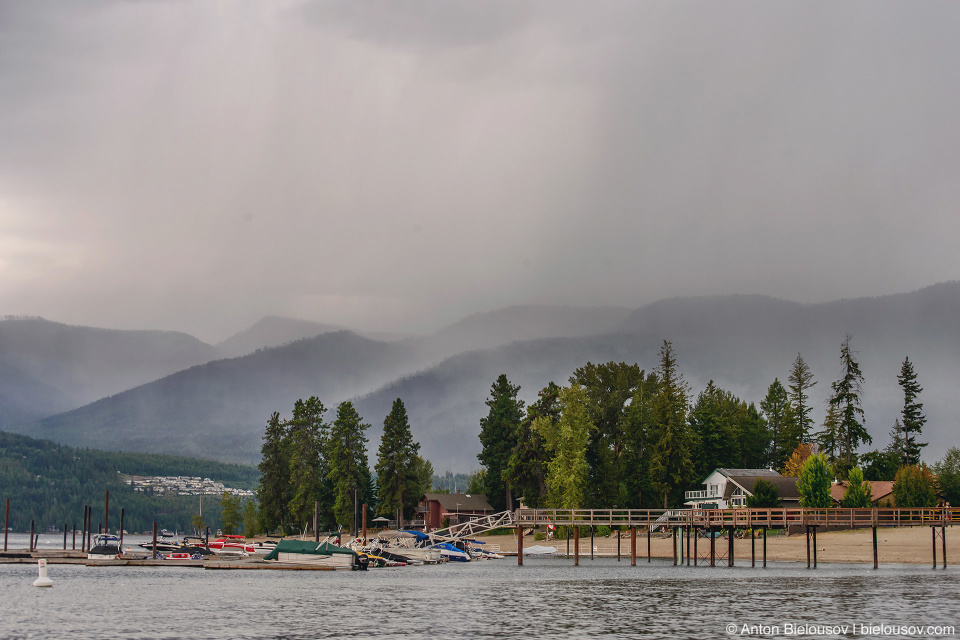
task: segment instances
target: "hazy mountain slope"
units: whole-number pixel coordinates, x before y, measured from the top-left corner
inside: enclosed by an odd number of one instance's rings
[[[268,316],[263,318],[248,329],[232,336],[216,345],[218,351],[222,357],[230,358],[249,354],[259,349],[280,346],[298,340],[312,337],[331,332],[346,330],[342,327],[309,321],[285,318],[273,316]]]
[[[109,330],[66,325],[37,318],[9,318],[0,321],[0,360],[6,373],[0,377],[0,397],[17,397],[25,388],[31,391],[19,403],[32,415],[44,415],[80,405],[217,357],[214,348],[186,334],[174,332]]]
[[[39,381],[31,375],[0,359],[0,425],[27,422],[70,409],[73,405],[66,399],[61,391]]]
[[[526,305],[510,307],[489,312],[473,314],[427,337],[411,340],[414,344],[426,350],[429,354],[443,358],[462,352],[491,348],[519,341],[564,337],[576,337],[609,333],[624,322],[632,311],[624,307],[590,307]]]
[[[262,350],[240,358],[215,361],[192,368],[61,415],[48,418],[32,426],[9,429],[75,446],[85,446],[114,450],[141,451],[208,457],[223,460],[257,462],[264,425],[273,411],[288,415],[296,399],[317,395],[331,410],[331,420],[337,403],[393,379],[412,357],[404,347],[394,344],[375,342],[344,331],[299,341],[283,347]]]

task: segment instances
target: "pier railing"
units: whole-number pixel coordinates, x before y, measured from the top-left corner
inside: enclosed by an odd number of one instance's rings
[[[517,526],[559,525],[625,527],[682,527],[785,528],[790,526],[845,527],[855,528],[879,526],[888,527],[915,526],[945,526],[960,518],[960,509],[929,508],[838,508],[817,509],[803,508],[659,509],[517,509],[514,518]]]

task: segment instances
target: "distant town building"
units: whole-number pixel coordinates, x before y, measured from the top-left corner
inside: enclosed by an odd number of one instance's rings
[[[207,478],[182,476],[139,476],[121,475],[123,481],[128,484],[136,491],[180,495],[214,495],[219,497],[226,491],[235,497],[252,498],[256,494],[251,490],[231,488]]]

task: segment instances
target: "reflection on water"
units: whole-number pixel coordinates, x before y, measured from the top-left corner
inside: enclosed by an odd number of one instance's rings
[[[213,571],[192,568],[154,567],[139,568],[50,565],[53,589],[32,588],[37,572],[36,565],[0,565],[0,591],[3,595],[0,637],[47,638],[264,638],[287,639],[362,637],[399,638],[416,634],[431,638],[511,638],[530,635],[538,638],[633,637],[706,638],[726,636],[726,625],[840,624],[869,623],[960,625],[960,573],[912,566],[882,566],[877,572],[863,565],[822,565],[814,571],[787,562],[764,570],[745,567],[672,567],[668,562],[640,563],[635,567],[609,559],[582,562],[580,568],[563,559],[530,559],[520,568],[513,559],[495,561],[351,572]]]

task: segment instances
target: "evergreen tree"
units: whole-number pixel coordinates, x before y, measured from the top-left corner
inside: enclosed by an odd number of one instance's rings
[[[837,466],[841,440],[840,429],[839,410],[832,402],[828,404],[822,428],[816,435],[816,440],[817,448],[827,456],[831,466]]]
[[[799,352],[796,359],[793,363],[788,378],[789,397],[799,432],[800,441],[806,442],[810,440],[813,420],[810,416],[812,409],[809,403],[809,396],[807,391],[817,384],[809,367]]]
[[[746,506],[750,508],[776,508],[780,507],[781,503],[779,491],[775,485],[764,477],[758,477],[752,489],[752,496],[746,497]]]
[[[254,500],[247,500],[242,511],[242,518],[244,534],[246,538],[251,538],[259,534],[258,527],[259,515]]]
[[[842,345],[841,353],[842,377],[832,384],[833,395],[830,403],[838,409],[838,425],[839,445],[838,474],[845,479],[847,470],[851,468],[855,462],[855,452],[861,443],[870,444],[872,440],[863,423],[864,413],[861,404],[861,398],[863,378],[859,365],[854,358],[854,353],[850,345],[851,336],[847,335]]]
[[[537,418],[545,418],[554,423],[558,422],[560,417],[559,400],[561,389],[556,383],[551,382],[539,392],[537,401],[528,407],[525,419],[521,422],[517,434],[517,444],[512,452],[508,463],[507,476],[512,488],[517,495],[521,496],[525,505],[534,508],[542,506],[547,495],[546,474],[550,456],[544,439],[541,433],[532,427]]]
[[[386,416],[375,469],[377,474],[379,488],[378,503],[378,511],[381,515],[402,518],[410,515],[421,495],[411,496],[411,487],[417,484],[420,445],[413,440],[405,407],[401,399],[397,398],[394,402],[390,413]]]
[[[290,447],[289,468],[289,480],[291,487],[291,496],[288,508],[293,523],[304,530],[311,528],[316,502],[322,507],[318,515],[318,527],[325,527],[332,522],[331,488],[328,481],[329,467],[326,455],[327,447],[328,425],[322,420],[327,407],[315,396],[305,401],[296,400],[288,429]]]
[[[223,533],[227,535],[232,535],[236,534],[242,521],[241,509],[240,505],[241,501],[239,497],[232,496],[229,492],[225,491],[221,494],[220,503],[221,509],[220,526]]]
[[[738,468],[764,468],[768,465],[767,454],[771,438],[766,420],[757,409],[753,401],[748,405],[740,400],[737,411],[735,425],[736,437],[738,442],[736,449],[739,453],[739,458],[734,466]]]
[[[841,506],[851,508],[865,508],[871,506],[872,502],[872,488],[869,482],[864,482],[864,475],[862,471],[859,467],[854,467],[849,472],[843,497],[841,502]]]
[[[776,468],[781,468],[801,440],[801,435],[786,391],[776,377],[774,381],[768,388],[768,392],[764,400],[759,404],[765,416],[768,432],[770,435],[770,446],[767,457],[767,467]]]
[[[652,484],[662,497],[666,509],[671,493],[682,491],[683,487],[691,483],[695,472],[691,459],[693,438],[687,426],[688,388],[682,376],[677,370],[672,344],[665,340],[660,350],[660,362],[656,372],[658,379],[658,390],[653,402],[651,415],[655,441],[651,455],[649,471]]]
[[[917,401],[917,397],[922,390],[917,381],[917,377],[912,364],[907,356],[902,364],[901,371],[898,377],[898,382],[904,392],[904,404],[902,412],[902,465],[917,465],[920,461],[920,450],[927,444],[916,441],[926,420],[922,410],[923,404]]]
[[[520,387],[510,384],[505,374],[501,374],[491,387],[490,396],[485,402],[489,409],[488,415],[480,420],[480,439],[483,451],[477,457],[486,468],[486,496],[494,511],[513,510],[513,496],[510,484],[507,479],[510,459],[512,453],[518,442],[518,429],[523,417],[523,402],[516,399]]]
[[[274,412],[268,421],[263,439],[262,456],[259,468],[261,474],[257,494],[260,510],[261,521],[264,529],[269,532],[284,526],[287,514],[287,506],[290,500],[290,447],[286,423],[280,420],[279,413]]]
[[[657,434],[653,424],[653,402],[657,395],[658,381],[656,374],[651,371],[635,391],[626,409],[624,417],[625,447],[623,458],[622,484],[623,488],[620,505],[626,508],[656,508],[662,501],[658,490],[654,488],[649,472],[650,463]]]
[[[801,506],[807,508],[827,508],[833,506],[831,495],[831,486],[834,473],[824,454],[811,454],[804,464],[797,486],[800,497]]]
[[[736,447],[738,443],[735,431],[735,416],[728,411],[723,393],[711,379],[705,389],[699,395],[689,414],[689,421],[696,443],[693,459],[696,477],[705,477],[716,468],[733,466],[738,457]]]
[[[589,475],[589,467],[586,458],[590,432],[594,429],[587,406],[588,401],[584,389],[575,382],[561,391],[559,401],[561,415],[556,423],[545,416],[537,417],[532,427],[543,436],[547,448],[553,455],[548,465],[546,482],[548,487],[547,503],[550,507],[562,509],[583,508]]]
[[[334,501],[333,509],[336,523],[345,527],[353,528],[355,516],[363,498],[362,491],[366,487],[369,476],[365,431],[371,425],[363,423],[352,402],[346,401],[338,406],[337,415],[330,430],[328,441],[329,470],[328,477],[333,489]]]
[[[863,473],[864,479],[870,481],[892,481],[897,471],[900,467],[898,455],[893,453],[888,449],[883,451],[875,450],[870,451],[860,456],[861,466]]]
[[[626,444],[625,415],[627,404],[644,378],[644,373],[637,364],[612,362],[596,365],[590,362],[574,371],[569,382],[578,384],[584,389],[591,421],[595,427],[590,433],[587,455],[590,472],[587,501],[592,505],[603,508],[622,506],[622,484],[624,477],[622,459]]]

